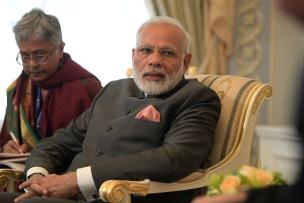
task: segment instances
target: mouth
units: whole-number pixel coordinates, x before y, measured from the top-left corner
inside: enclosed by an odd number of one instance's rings
[[[43,72],[29,72],[27,73],[31,76],[38,76],[43,74]]]
[[[44,72],[29,72],[27,73],[29,77],[33,79],[37,79],[44,78]]]
[[[165,78],[165,74],[158,72],[148,72],[143,74],[143,78],[147,79],[145,80],[154,81],[159,81],[164,79]]]

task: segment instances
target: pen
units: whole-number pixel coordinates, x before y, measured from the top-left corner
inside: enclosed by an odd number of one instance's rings
[[[10,136],[12,137],[13,141],[17,143],[19,146],[20,144],[15,135],[11,130],[10,132]],[[22,149],[17,150],[22,154],[24,153],[20,150]]]

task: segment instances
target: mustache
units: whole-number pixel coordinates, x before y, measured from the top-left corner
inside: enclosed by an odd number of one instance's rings
[[[40,74],[44,73],[44,71],[40,70],[37,70],[33,71],[25,71],[25,73],[29,75]]]
[[[28,72],[28,74],[38,74],[44,72],[42,71],[32,71]]]
[[[151,71],[145,71],[142,75],[143,77],[148,76],[155,76],[162,77],[166,77],[167,74],[163,71],[157,71],[153,70]]]

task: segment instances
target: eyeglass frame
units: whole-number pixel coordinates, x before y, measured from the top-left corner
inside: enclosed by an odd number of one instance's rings
[[[16,62],[20,65],[25,66],[29,66],[31,60],[33,60],[34,63],[37,64],[43,65],[48,63],[49,59],[54,53],[57,48],[56,45],[52,50],[44,54],[33,54],[35,55],[29,54],[27,61],[28,59],[28,63],[23,63],[22,55],[21,51],[19,51],[16,57]],[[39,57],[47,57],[44,60],[44,61],[39,62]],[[19,61],[20,59],[22,62],[21,64]]]
[[[142,55],[149,56],[147,55],[153,54],[154,51],[156,51],[160,54],[162,58],[167,59],[172,59],[177,58],[178,52],[174,49],[172,47],[168,47],[156,48],[152,46],[147,46],[148,45],[144,46],[139,46],[135,48],[135,51]]]

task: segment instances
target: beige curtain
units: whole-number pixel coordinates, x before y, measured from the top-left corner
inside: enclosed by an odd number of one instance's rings
[[[205,12],[208,13],[206,22],[205,33],[205,47],[206,53],[204,56],[202,64],[202,71],[209,73],[220,74],[226,74],[228,66],[227,65],[227,61],[232,52],[233,42],[233,35],[232,37],[233,28],[234,12],[235,0],[208,0],[210,1],[202,0],[208,3],[208,11]]]
[[[227,67],[227,57],[231,54],[232,44],[232,35],[234,0],[145,0],[151,16],[166,15],[178,19],[183,24],[185,28],[192,36],[192,42],[191,51],[193,55],[191,65],[198,67],[200,73],[208,73],[225,74]]]

